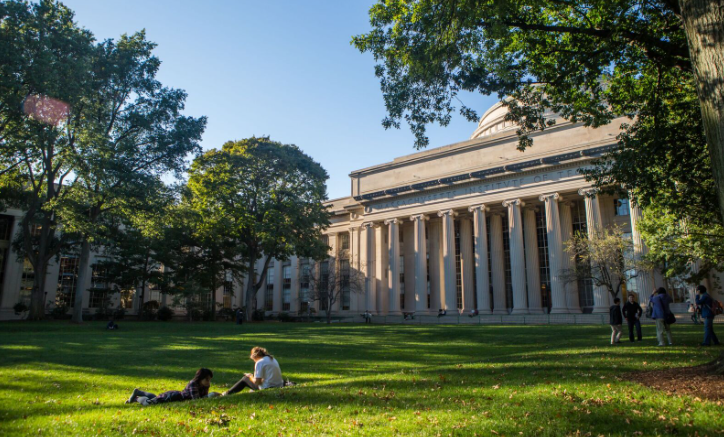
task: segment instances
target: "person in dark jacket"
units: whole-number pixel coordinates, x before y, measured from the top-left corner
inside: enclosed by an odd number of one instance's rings
[[[175,402],[208,397],[211,378],[213,377],[213,373],[210,369],[200,368],[196,373],[194,377],[186,386],[183,391],[171,390],[158,395],[148,392],[136,388],[126,403],[130,403],[137,402],[145,406],[170,402]]]
[[[673,344],[670,326],[666,321],[666,315],[671,313],[669,306],[671,299],[667,294],[665,288],[661,287],[657,289],[657,290],[655,295],[651,298],[652,308],[652,318],[656,322],[657,337],[659,346],[665,346],[664,339],[664,334],[665,332],[668,342],[668,346]]]
[[[620,300],[617,296],[614,300],[614,304],[610,308],[610,323],[612,331],[611,338],[611,344],[620,343],[620,339],[622,331],[622,326],[623,318],[621,309],[620,304]]]
[[[635,326],[638,341],[642,341],[642,333],[640,319],[643,312],[640,304],[635,301],[634,294],[632,293],[628,295],[628,300],[623,307],[623,316],[627,321],[630,341],[634,342],[634,328]]]
[[[707,292],[706,286],[700,285],[696,289],[697,292],[696,301],[697,306],[701,308],[701,313],[704,323],[704,338],[702,346],[711,346],[712,340],[715,345],[719,345],[720,343],[713,329],[713,322],[716,315],[713,310],[713,300]]]

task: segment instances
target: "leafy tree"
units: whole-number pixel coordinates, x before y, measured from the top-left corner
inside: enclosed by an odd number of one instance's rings
[[[325,309],[327,323],[330,324],[331,320],[332,309],[335,304],[342,301],[345,294],[349,295],[351,300],[355,294],[364,293],[364,287],[365,279],[363,274],[356,270],[350,269],[343,270],[339,268],[336,269],[325,262],[316,262],[309,268],[309,295],[307,296],[310,302],[316,301],[320,303],[321,308]]]
[[[191,154],[201,152],[199,144],[207,119],[181,116],[186,96],[184,91],[164,88],[155,77],[161,62],[151,54],[155,44],[146,40],[144,31],[130,36],[122,35],[118,42],[109,39],[96,47],[92,92],[85,100],[82,114],[84,121],[80,127],[77,158],[73,164],[74,178],[68,208],[60,210],[64,227],[80,235],[80,257],[78,285],[75,294],[73,322],[82,322],[83,285],[88,271],[91,244],[102,232],[105,216],[112,214],[131,215],[149,203],[156,186],[162,186],[161,175],[170,172],[180,175],[187,167],[186,158]]]
[[[724,228],[720,225],[702,225],[696,221],[688,219],[685,215],[673,212],[657,205],[652,205],[644,211],[643,217],[638,224],[638,228],[645,240],[649,251],[647,255],[650,261],[656,265],[665,267],[664,275],[669,278],[680,278],[691,284],[699,284],[711,270],[724,271]]]
[[[76,153],[78,128],[83,122],[82,108],[91,88],[89,73],[92,69],[94,48],[92,34],[73,23],[73,13],[60,3],[48,0],[33,3],[11,0],[0,3],[0,186],[9,204],[25,210],[25,215],[20,224],[22,239],[19,243],[20,253],[28,259],[35,272],[28,319],[32,320],[44,317],[44,293],[48,262],[61,251],[63,236],[59,236],[57,208],[63,204],[68,188],[64,185],[72,174]]]
[[[624,237],[623,231],[619,226],[607,229],[595,230],[590,234],[578,232],[569,240],[565,242],[565,249],[571,258],[573,268],[561,270],[559,277],[565,282],[591,281],[594,287],[604,287],[613,298],[618,297],[623,287],[630,278],[634,278],[640,270],[644,270],[651,267],[646,261],[633,258],[633,242],[629,239]]]
[[[248,285],[245,291],[246,309],[252,308],[253,298],[260,288],[272,259],[285,260],[294,254],[317,259],[326,257],[328,248],[321,240],[321,231],[329,225],[329,213],[322,202],[326,199],[326,170],[295,146],[272,141],[267,137],[253,137],[245,140],[225,143],[220,150],[211,150],[195,160],[189,173],[187,201],[191,209],[203,219],[194,223],[194,231],[213,240],[228,238],[235,240],[236,247],[240,248],[246,274],[252,274],[256,260],[264,259],[262,271]],[[216,259],[232,260],[230,256],[220,256]],[[252,312],[248,309],[245,317],[250,318]]]
[[[603,185],[612,179],[628,188],[638,189],[637,200],[644,206],[657,199],[656,180],[670,178],[662,189],[677,202],[690,201],[688,191],[699,191],[694,200],[707,199],[697,207],[719,212],[716,219],[720,224],[724,202],[724,85],[720,73],[724,65],[724,11],[720,0],[587,1],[557,0],[412,0],[382,0],[370,9],[371,32],[353,38],[353,43],[361,52],[371,52],[380,64],[376,66],[388,113],[382,124],[386,127],[399,127],[402,118],[411,126],[418,148],[428,146],[424,125],[431,123],[448,124],[461,91],[500,95],[510,112],[507,118],[518,123],[521,150],[532,144],[531,132],[545,129],[556,122],[545,114],[550,109],[569,121],[595,127],[611,122],[618,115],[631,117],[616,151],[625,154],[616,166],[589,174]],[[460,112],[472,121],[478,117],[472,107],[461,103]],[[673,189],[673,180],[688,186],[684,193]],[[687,182],[695,179],[704,184],[696,189]]]

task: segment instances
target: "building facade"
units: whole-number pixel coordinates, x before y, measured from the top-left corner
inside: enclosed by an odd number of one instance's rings
[[[625,198],[598,194],[578,171],[615,145],[621,119],[595,130],[560,119],[554,126],[532,135],[534,145],[521,153],[517,148],[516,126],[505,120],[506,108],[498,103],[484,114],[470,140],[397,158],[393,161],[351,172],[351,196],[328,201],[333,214],[330,227],[323,232],[330,248],[330,259],[319,268],[356,272],[364,283],[357,292],[346,291],[331,310],[340,315],[368,312],[378,315],[435,314],[439,311],[488,314],[570,314],[607,312],[612,300],[605,288],[592,286],[591,282],[565,283],[557,275],[572,262],[564,251],[565,243],[576,233],[614,225],[621,226],[634,243],[636,257],[647,251],[635,226],[642,213]],[[311,261],[295,257],[286,261],[273,261],[256,298],[256,307],[270,313],[307,313],[311,307],[320,312],[320,302],[309,302]],[[20,211],[8,211],[0,221],[0,248],[2,257],[0,318],[13,318],[12,305],[29,297],[28,284],[32,285],[32,269],[12,255],[8,242],[15,231]],[[634,293],[643,305],[654,288],[664,286],[671,292],[675,310],[686,311],[685,301],[691,297],[692,286],[666,279],[656,272],[641,272],[626,282],[625,294]],[[77,275],[77,258],[63,257],[49,269],[47,297],[49,303],[68,294]],[[230,308],[243,305],[246,281],[227,284],[211,298]],[[138,289],[113,297],[115,305],[126,306],[131,315],[139,309]],[[716,297],[722,275],[714,275],[704,282]],[[168,303],[165,297],[146,289],[144,299]],[[88,280],[102,283],[102,272],[92,272]],[[98,302],[89,296],[83,304],[91,308]]]

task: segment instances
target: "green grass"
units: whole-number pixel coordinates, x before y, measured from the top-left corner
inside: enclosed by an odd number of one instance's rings
[[[691,396],[670,396],[618,378],[625,372],[699,364],[710,360],[721,350],[696,348],[701,339],[701,327],[674,326],[675,347],[656,348],[653,327],[644,326],[645,342],[609,347],[609,326],[403,326],[298,324],[164,323],[137,323],[121,321],[121,331],[107,332],[99,322],[76,326],[65,323],[0,323],[0,435],[178,435],[189,434],[290,436],[299,435],[576,435],[651,435],[675,433],[682,435],[720,435],[724,429],[723,407]],[[123,404],[134,386],[158,393],[170,389],[182,389],[198,367],[210,367],[215,373],[211,390],[223,390],[253,368],[247,354],[253,345],[265,346],[278,358],[285,376],[299,384],[295,387],[150,407]]]

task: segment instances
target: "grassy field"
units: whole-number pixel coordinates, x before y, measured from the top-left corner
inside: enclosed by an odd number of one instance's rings
[[[653,327],[644,326],[644,342],[609,346],[609,326],[402,326],[298,324],[162,323],[121,322],[121,331],[107,332],[99,322],[76,326],[65,323],[0,323],[0,435],[204,435],[404,435],[662,435],[724,435],[724,406],[687,396],[670,396],[618,378],[626,372],[698,364],[711,360],[721,348],[700,349],[701,327],[674,326],[675,347],[656,348]],[[215,373],[211,389],[221,391],[253,368],[247,354],[253,345],[265,346],[278,358],[285,376],[298,383],[296,387],[150,407],[123,404],[134,386],[158,393],[170,389],[182,389],[198,367],[210,367]]]

